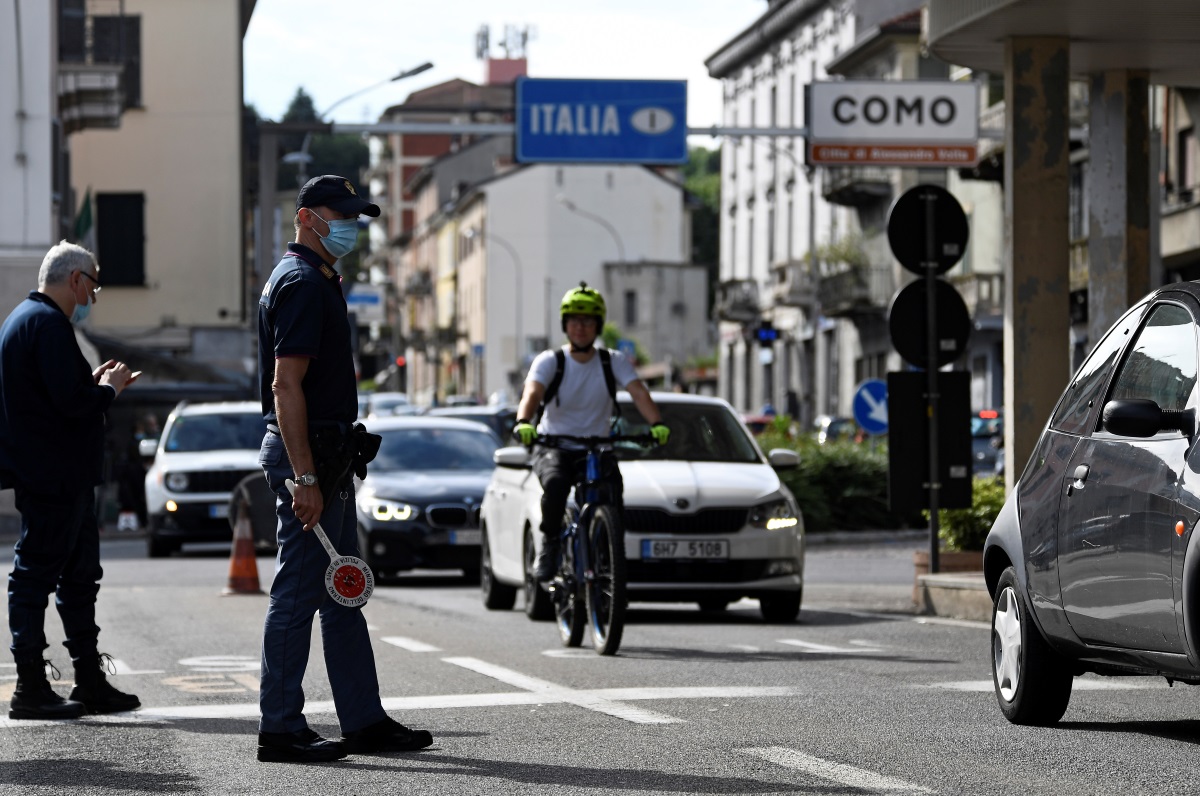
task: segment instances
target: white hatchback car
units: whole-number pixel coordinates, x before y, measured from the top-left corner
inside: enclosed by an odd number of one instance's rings
[[[764,619],[789,623],[798,615],[802,598],[805,545],[803,517],[792,494],[774,470],[797,466],[800,458],[792,451],[777,448],[765,456],[730,405],[717,398],[673,393],[653,393],[672,435],[667,446],[646,450],[620,444],[617,449],[624,486],[625,547],[628,577],[628,596],[631,601],[697,602],[703,610],[720,610],[742,597],[758,599]],[[540,540],[541,488],[524,447],[507,447],[495,452],[496,467],[482,502],[481,581],[485,606],[494,609],[511,609],[518,589],[524,589],[526,612],[534,619],[553,618],[546,591],[530,576]],[[623,434],[643,434],[649,430],[626,392],[617,394],[623,411],[618,430]]]
[[[228,518],[228,509],[232,490],[247,475],[263,473],[257,458],[266,429],[260,402],[255,401],[180,403],[168,418],[161,438],[156,441],[144,440],[146,447],[153,445],[154,461],[144,477],[148,517],[147,550],[150,557],[166,556],[186,542],[231,541],[232,533]]]

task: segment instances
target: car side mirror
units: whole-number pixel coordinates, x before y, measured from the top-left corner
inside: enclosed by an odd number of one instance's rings
[[[1162,410],[1154,401],[1147,399],[1120,399],[1110,401],[1105,405],[1102,413],[1103,425],[1106,430],[1117,435],[1143,438],[1153,436],[1163,430],[1178,430],[1190,439],[1196,435],[1196,418],[1194,410]]]
[[[493,453],[493,460],[497,466],[518,469],[528,469],[530,466],[530,453],[524,446],[511,446],[498,449]]]
[[[147,458],[153,458],[155,457],[159,439],[147,438],[139,441],[138,446],[138,453],[140,457]]]
[[[798,467],[800,462],[800,456],[794,451],[782,448],[771,449],[768,453],[768,461],[772,467],[778,470],[783,469],[792,469]]]

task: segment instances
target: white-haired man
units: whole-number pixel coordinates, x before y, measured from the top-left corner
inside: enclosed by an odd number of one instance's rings
[[[16,307],[0,327],[0,488],[13,488],[22,523],[9,580],[9,623],[18,677],[8,716],[18,719],[58,719],[78,717],[85,712],[108,713],[138,708],[139,700],[112,687],[105,678],[105,657],[98,652],[95,604],[102,572],[99,561],[99,533],[94,504],[94,487],[101,483],[105,412],[122,390],[137,378],[126,364],[110,360],[93,371],[80,350],[72,325],[86,318],[100,291],[99,269],[92,253],[64,240],[47,251],[39,271],[37,287]],[[55,693],[45,675],[45,613],[50,593],[56,593],[56,606],[64,625],[65,644],[75,665],[75,686],[67,700]]]

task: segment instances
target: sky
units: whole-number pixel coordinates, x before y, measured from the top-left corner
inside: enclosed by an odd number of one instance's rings
[[[325,0],[258,0],[244,42],[245,99],[265,118],[279,120],[300,86],[311,95],[320,113],[347,96],[429,60],[435,67],[421,74],[375,88],[334,108],[330,120],[345,123],[374,122],[387,107],[403,102],[411,92],[457,78],[482,84],[485,74],[484,62],[476,59],[476,35],[482,25],[489,26],[492,57],[505,57],[501,43],[507,26],[531,29],[526,49],[529,76],[546,78],[677,79],[688,80],[688,125],[710,127],[721,120],[721,86],[708,76],[703,62],[767,10],[767,0],[418,0],[359,0],[346,4]]]

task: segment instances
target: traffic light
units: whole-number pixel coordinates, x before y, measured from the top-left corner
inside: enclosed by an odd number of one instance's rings
[[[395,360],[397,371],[398,383],[397,390],[403,392],[407,392],[406,363],[406,357],[403,355],[398,355]]]
[[[763,320],[755,331],[756,338],[762,347],[771,347],[778,338],[778,330],[773,327],[772,321],[768,320]]]

